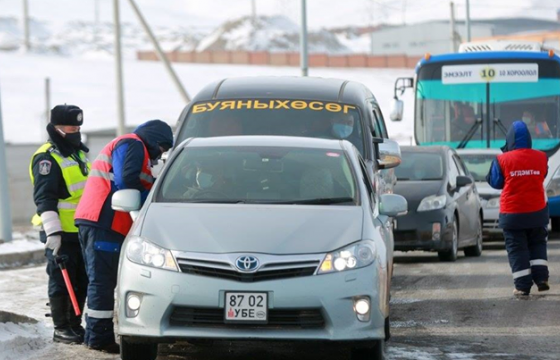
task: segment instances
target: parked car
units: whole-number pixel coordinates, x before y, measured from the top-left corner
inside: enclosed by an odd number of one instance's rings
[[[348,140],[357,148],[364,159],[369,173],[379,194],[391,193],[396,180],[392,167],[397,166],[400,160],[399,146],[395,141],[390,140],[381,110],[372,92],[361,83],[345,80],[309,77],[244,77],[224,79],[205,86],[185,108],[179,118],[177,129],[177,143],[191,137],[205,137],[247,135],[304,136],[306,137]]]
[[[383,225],[387,218],[406,212],[406,201],[401,195],[385,194],[377,198],[360,154],[351,142],[291,137],[244,136],[188,139],[176,147],[140,212],[140,194],[135,190],[121,190],[113,196],[112,205],[115,210],[132,212],[137,219],[123,245],[119,266],[118,291],[118,332],[121,338],[121,356],[123,360],[156,359],[158,343],[198,339],[324,340],[341,342],[351,347],[353,359],[383,359],[384,341],[389,332],[389,299],[393,253],[392,238]]]
[[[494,189],[487,183],[486,178],[492,162],[501,152],[499,149],[458,149],[457,152],[471,174],[475,182],[483,211],[483,234],[486,238],[497,237],[503,237],[502,232],[498,225],[501,190]]]
[[[437,251],[441,261],[453,261],[457,259],[458,249],[463,249],[466,256],[480,256],[482,252],[482,210],[476,188],[468,171],[455,151],[447,146],[421,147],[402,146],[402,164],[396,168],[397,182],[394,193],[402,195],[406,198],[409,206],[408,214],[398,219],[395,233],[395,249],[404,251],[415,250]]]

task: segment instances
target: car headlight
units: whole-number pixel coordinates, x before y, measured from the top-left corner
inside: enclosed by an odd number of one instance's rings
[[[446,196],[444,195],[436,196],[438,195],[430,195],[432,196],[425,197],[421,202],[417,210],[418,212],[435,210],[444,208],[446,204]]]
[[[318,274],[338,272],[360,268],[370,265],[375,260],[376,254],[376,250],[374,242],[370,240],[364,240],[334,252],[328,253],[325,257],[321,264]]]
[[[179,271],[176,263],[170,251],[153,244],[138,236],[134,236],[127,240],[126,251],[126,257],[132,262],[153,267],[175,271]]]
[[[499,208],[500,206],[500,197],[495,197],[488,200],[485,207],[491,209],[495,208]]]
[[[556,171],[553,175],[549,183],[546,188],[546,193],[547,197],[551,197],[560,196],[560,167],[558,167]]]

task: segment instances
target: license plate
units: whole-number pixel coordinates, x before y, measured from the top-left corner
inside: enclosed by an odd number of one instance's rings
[[[225,322],[233,322],[240,323],[244,322],[251,323],[266,323],[268,318],[268,301],[266,292],[225,292]]]

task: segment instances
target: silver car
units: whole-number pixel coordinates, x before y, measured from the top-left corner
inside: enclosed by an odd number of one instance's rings
[[[483,211],[483,234],[487,237],[502,236],[502,231],[498,225],[501,190],[494,189],[487,183],[486,178],[493,160],[502,153],[499,149],[458,149],[457,152],[467,167],[474,179],[480,199]]]
[[[256,340],[320,340],[344,342],[350,348],[354,359],[383,359],[384,340],[388,334],[389,300],[393,254],[392,236],[384,232],[386,219],[406,212],[407,206],[403,197],[391,194],[377,195],[358,151],[347,141],[286,137],[249,136],[187,139],[175,149],[140,212],[140,194],[135,190],[118,191],[113,198],[113,208],[120,211],[131,211],[136,220],[124,244],[119,266],[118,289],[118,332],[121,338],[121,356],[124,360],[156,359],[158,343],[197,339]]]

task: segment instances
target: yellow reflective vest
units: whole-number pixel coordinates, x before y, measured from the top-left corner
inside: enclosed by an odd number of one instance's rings
[[[54,149],[52,144],[46,142],[33,154],[29,168],[30,177],[33,185],[35,181],[32,170],[34,157],[39,154],[48,152],[58,164],[61,170],[70,197],[58,200],[58,209],[59,217],[61,222],[62,230],[69,233],[77,233],[78,229],[74,224],[74,215],[79,201],[80,201],[87,179],[87,175],[83,175],[80,169],[79,163],[70,157],[63,157],[58,150]],[[41,226],[42,222],[41,217],[35,213],[31,221],[34,226]],[[79,156],[87,165],[89,171],[91,165],[82,151],[78,151]]]

